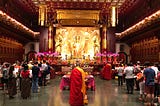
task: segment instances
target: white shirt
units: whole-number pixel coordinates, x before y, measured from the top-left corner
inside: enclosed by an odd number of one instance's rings
[[[41,67],[44,72],[47,67],[47,64],[42,64],[42,67]]]
[[[125,78],[127,79],[134,78],[134,67],[132,66],[128,66],[124,69],[124,74],[125,72],[126,76]]]
[[[155,71],[155,77],[157,77],[158,71],[159,71],[157,67],[153,66],[150,67]]]

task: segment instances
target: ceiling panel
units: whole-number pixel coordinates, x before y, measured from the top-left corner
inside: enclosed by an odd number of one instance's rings
[[[73,9],[82,9],[80,8],[78,7],[80,6],[77,6],[73,7],[75,3],[81,4],[79,5],[83,7],[81,8],[84,9],[94,9],[93,7],[95,6],[95,10],[96,9],[99,8],[97,9],[101,10],[104,4],[109,4],[107,5],[121,7],[125,2],[125,1],[129,2],[127,1],[133,1],[131,0],[15,0],[21,3],[21,5],[24,5],[22,6],[29,8],[27,9],[31,10],[35,12],[38,12],[36,8],[37,8],[39,4],[45,4],[51,6],[50,4],[54,3],[53,4],[55,5],[51,8],[58,9],[56,8],[67,9],[65,8],[70,9],[70,8]],[[61,5],[57,3],[64,3],[65,1],[66,5]],[[85,4],[86,2],[87,4],[87,5]],[[108,8],[107,6],[106,8]]]
[[[48,13],[56,13],[56,10],[62,9],[67,10],[99,10],[101,15],[103,16],[107,16],[110,12],[110,8],[113,6],[117,7],[118,9],[118,13],[120,14],[125,12],[129,10],[128,9],[132,7],[133,5],[137,0],[14,0],[17,2],[26,10],[34,14],[38,14],[39,8],[38,8],[40,4],[44,4],[47,5],[47,9]]]

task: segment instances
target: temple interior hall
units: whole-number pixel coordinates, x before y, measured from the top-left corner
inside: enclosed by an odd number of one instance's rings
[[[135,64],[139,63],[143,66],[145,62],[156,63],[160,64],[160,0],[0,0],[0,106],[69,106],[70,84],[66,81],[70,81],[70,75],[74,66],[78,62],[82,67],[87,76],[86,81],[88,100],[88,106],[144,106],[143,102],[139,100],[139,91],[135,90],[133,94],[127,94],[126,91],[127,91],[125,83],[121,86],[118,86],[118,80],[116,67],[120,64],[124,66],[130,63]],[[8,94],[5,90],[6,85],[2,83],[2,73],[1,68],[4,63],[9,65],[19,63],[19,64],[39,62],[40,63],[45,60],[51,67],[50,74],[45,79],[47,86],[40,85],[38,93],[31,93],[30,99],[22,99],[20,87],[21,85],[21,78],[17,78],[16,87],[17,85],[17,93],[14,98],[10,100]],[[103,78],[102,74],[105,66],[107,63],[111,64],[111,71],[108,79]]]
[[[121,61],[125,63],[140,61],[142,64],[146,61],[156,62],[160,62],[159,43],[159,7],[159,0],[110,0],[74,0],[32,0],[0,0],[0,13],[1,17],[0,24],[0,63],[7,61],[13,63],[17,60],[21,61],[25,60],[29,61],[37,58],[33,55],[37,54],[41,59],[41,54],[51,54],[51,60],[53,56],[59,59],[66,60],[71,60],[72,63],[76,59],[92,59],[98,61],[102,59],[102,62],[112,61],[114,56],[118,54],[119,56],[116,61]],[[109,60],[111,56],[112,60]],[[106,58],[103,60],[102,58]]]

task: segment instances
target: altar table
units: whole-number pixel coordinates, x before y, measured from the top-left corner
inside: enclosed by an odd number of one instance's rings
[[[95,80],[93,75],[87,75],[86,78],[86,82],[85,80],[87,89],[91,89],[91,90],[95,91]],[[64,90],[67,86],[69,89],[70,83],[70,75],[66,75],[62,76],[62,78],[60,82],[60,90]]]

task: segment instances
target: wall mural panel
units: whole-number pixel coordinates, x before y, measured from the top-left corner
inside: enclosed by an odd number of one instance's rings
[[[17,40],[10,37],[6,37],[6,35],[0,35],[0,63],[2,63],[6,61],[12,63],[14,63],[16,60],[21,61],[23,60],[23,56],[24,52],[23,45],[17,41]]]
[[[136,63],[135,62],[140,60],[143,64],[145,61],[155,62],[158,62],[158,59],[159,55],[158,57],[159,49],[158,44],[159,40],[157,36],[155,36],[151,35],[151,36],[140,40],[133,43],[131,49],[131,53],[130,51],[132,58],[132,62]]]

